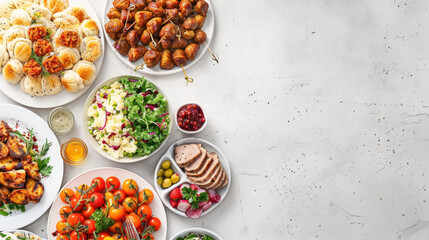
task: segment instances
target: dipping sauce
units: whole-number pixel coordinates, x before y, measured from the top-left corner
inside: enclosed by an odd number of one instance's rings
[[[48,123],[50,127],[56,134],[63,135],[68,133],[73,129],[74,125],[74,117],[72,113],[69,109],[62,107],[61,107],[53,109],[50,114],[48,119]]]
[[[206,121],[205,116],[200,106],[196,104],[187,104],[179,109],[177,115],[177,123],[180,128],[186,131],[196,131],[200,129],[205,123]]]
[[[61,155],[63,159],[65,162],[70,164],[75,165],[82,163],[86,158],[87,154],[87,147],[85,143],[81,140],[77,138],[72,138],[63,144],[61,148]]]

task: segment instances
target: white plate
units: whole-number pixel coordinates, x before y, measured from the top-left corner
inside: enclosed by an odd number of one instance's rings
[[[165,210],[159,197],[156,193],[154,189],[148,182],[138,175],[132,172],[118,168],[104,167],[90,170],[79,175],[70,180],[62,189],[67,188],[74,189],[82,184],[90,184],[92,179],[96,177],[101,177],[105,179],[111,176],[115,176],[120,180],[121,184],[127,179],[134,179],[139,186],[139,191],[145,188],[149,189],[153,192],[154,196],[152,203],[149,206],[151,207],[153,215],[154,216],[160,219],[161,223],[160,229],[152,234],[156,239],[166,239],[167,229],[167,220]],[[54,240],[57,239],[50,234],[56,231],[56,223],[61,220],[59,213],[60,208],[65,205],[61,200],[59,194],[58,194],[55,200],[49,213],[47,226],[48,240]]]
[[[180,140],[170,146],[166,153],[162,156],[157,165],[155,169],[154,178],[154,182],[157,183],[157,173],[161,167],[161,163],[165,160],[170,160],[172,169],[176,173],[180,176],[180,180],[168,188],[164,189],[156,183],[155,187],[165,206],[167,206],[170,210],[179,215],[187,218],[186,214],[172,207],[169,202],[169,193],[175,188],[179,186],[184,183],[193,184],[193,182],[188,179],[186,175],[177,164],[174,159],[174,148],[179,145],[193,143],[200,144],[209,152],[215,152],[219,156],[219,160],[222,166],[228,177],[228,184],[224,187],[217,189],[217,193],[221,196],[221,200],[217,203],[213,203],[211,207],[207,210],[202,212],[201,217],[207,214],[219,206],[221,202],[225,199],[230,187],[232,178],[231,177],[231,171],[228,160],[219,148],[214,144],[202,139],[196,138],[187,138]]]
[[[21,232],[23,233],[31,236],[31,235],[39,237],[43,240],[47,240],[45,238],[38,236],[38,235],[28,231],[24,230],[8,230],[3,232],[6,232],[14,234],[16,232]]]
[[[141,161],[149,158],[161,149],[167,141],[171,133],[172,127],[172,123],[174,120],[174,115],[172,115],[168,99],[163,91],[155,85],[152,81],[148,80],[150,82],[155,86],[160,94],[162,94],[167,101],[168,104],[166,109],[169,114],[170,118],[169,131],[168,135],[156,150],[155,150],[150,154],[145,156],[137,157],[124,157],[117,159],[112,156],[105,151],[101,149],[96,139],[89,133],[88,128],[88,123],[89,119],[87,115],[88,108],[92,105],[92,103],[95,98],[96,92],[100,89],[105,85],[110,85],[124,77],[127,77],[136,79],[140,79],[141,77],[126,75],[122,75],[106,80],[102,82],[93,89],[87,98],[85,102],[82,114],[84,134],[86,139],[93,148],[100,154],[104,157],[108,159],[116,162],[125,163],[131,163]]]
[[[189,233],[200,233],[205,234],[210,236],[216,240],[223,240],[223,238],[219,236],[219,235],[212,231],[208,229],[202,228],[190,228],[179,232],[173,236],[170,240],[175,240],[179,237],[183,237],[187,235]]]
[[[86,86],[81,90],[75,93],[67,92],[69,91],[64,90],[59,93],[55,95],[38,97],[34,97],[27,94],[21,91],[19,82],[14,85],[7,82],[3,79],[3,75],[0,73],[0,90],[7,96],[13,100],[21,104],[29,107],[38,108],[51,108],[64,105],[73,101],[77,99],[89,89],[91,85]],[[84,7],[87,11],[90,17],[96,22],[99,29],[99,36],[101,41],[103,53],[94,63],[96,67],[97,75],[101,69],[104,56],[105,47],[103,30],[103,26],[101,25],[96,13],[93,9],[89,1],[83,0],[70,0],[70,6],[76,6],[76,5]]]
[[[24,130],[33,128],[36,137],[38,141],[39,146],[43,145],[45,139],[53,143],[46,157],[50,157],[50,163],[53,167],[51,175],[42,179],[41,182],[44,186],[44,193],[39,203],[29,203],[26,207],[26,212],[14,212],[10,215],[6,217],[0,215],[0,230],[7,229],[19,229],[33,222],[43,215],[53,202],[54,198],[61,186],[63,175],[63,161],[60,155],[60,146],[55,135],[44,120],[34,113],[24,108],[8,104],[0,104],[0,120],[4,120],[14,129],[16,129],[16,122],[19,122],[19,126],[18,130]]]
[[[209,4],[209,8],[206,17],[205,23],[202,29],[207,35],[206,45],[204,44],[200,45],[200,50],[199,50],[195,59],[191,61],[188,61],[186,65],[184,66],[185,70],[191,67],[201,59],[208,49],[213,37],[215,25],[213,5],[212,5],[210,0],[205,1]],[[104,9],[103,24],[103,28],[106,38],[108,44],[117,57],[118,58],[129,67],[134,70],[136,66],[142,64],[143,60],[142,58],[135,62],[129,62],[128,57],[120,54],[113,46],[114,42],[107,34],[104,28],[104,26],[110,19],[106,16],[110,8],[113,7],[113,0],[106,0],[106,3]],[[170,70],[161,69],[158,62],[158,65],[152,68],[145,67],[141,70],[137,71],[145,74],[156,75],[168,75],[180,72],[182,72],[182,68],[177,66]]]

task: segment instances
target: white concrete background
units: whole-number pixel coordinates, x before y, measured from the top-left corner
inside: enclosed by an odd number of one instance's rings
[[[216,27],[212,48],[220,55],[220,64],[214,64],[209,54],[187,72],[196,80],[187,88],[181,74],[164,77],[147,76],[165,91],[174,109],[191,100],[203,104],[210,120],[209,126],[198,136],[218,144],[229,158],[233,172],[232,187],[228,196],[218,209],[198,220],[184,219],[167,210],[170,236],[182,229],[192,227],[206,227],[215,231],[226,239],[429,239],[428,151],[429,147],[429,80],[429,51],[428,38],[429,2],[404,0],[318,1],[307,0],[239,1],[214,0]],[[66,166],[63,183],[82,171],[101,166],[113,166],[135,171],[151,182],[155,163],[171,143],[186,136],[174,129],[167,145],[153,159],[135,164],[116,164],[103,159],[91,149],[86,162],[79,166]],[[110,48],[106,47],[105,61],[97,82],[119,74],[133,74],[131,70],[116,59]],[[46,214],[26,229],[44,236],[47,218]],[[86,94],[68,106],[75,114],[79,123]],[[60,143],[71,137],[83,137],[83,127],[79,124],[67,137],[59,137]],[[102,17],[103,0],[94,0],[90,2]],[[49,110],[31,109],[46,119]],[[14,103],[1,93],[0,101]]]

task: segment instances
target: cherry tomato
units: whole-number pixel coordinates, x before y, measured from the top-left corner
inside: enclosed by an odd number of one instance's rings
[[[118,201],[118,203],[122,203],[126,196],[125,192],[123,190],[119,189],[115,191],[114,194],[114,199]]]
[[[154,235],[152,235],[148,233],[144,235],[143,238],[145,240],[153,240],[156,239],[152,236]]]
[[[91,186],[96,183],[97,185],[97,186],[93,188],[94,192],[103,192],[105,189],[105,183],[104,179],[100,177],[98,177],[94,178],[91,182]]]
[[[137,202],[137,198],[135,197],[126,197],[122,203],[122,205],[127,213],[134,212],[137,210],[138,206]]]
[[[71,230],[70,225],[69,227],[66,220],[62,220],[60,221],[56,224],[56,230],[57,232],[62,234],[67,233],[69,233]]]
[[[92,233],[94,232],[96,228],[95,227],[95,221],[91,219],[88,219],[84,221],[84,225],[87,227],[86,232],[86,233],[90,234],[94,234]]]
[[[136,181],[132,179],[128,179],[124,181],[122,185],[122,188],[126,195],[131,196],[135,195],[138,191],[138,185]]]
[[[137,213],[139,217],[140,217],[142,221],[147,221],[150,217],[151,219],[152,213],[152,211],[150,207],[147,204],[143,204],[138,208]]]
[[[71,189],[67,188],[63,190],[62,190],[60,194],[60,197],[63,202],[68,204],[70,201],[70,200],[74,195],[74,191]]]
[[[136,213],[132,212],[125,218],[128,220],[134,225],[136,229],[140,227],[141,225],[141,221],[139,217],[138,217]]]
[[[143,203],[150,204],[152,202],[153,198],[153,194],[151,190],[149,189],[144,189],[141,191],[140,192],[138,197],[139,203]]]
[[[104,231],[100,232],[98,237],[97,240],[104,240],[104,238],[109,237],[110,237],[110,235],[107,231]]]
[[[68,216],[69,216],[72,211],[72,208],[69,206],[68,205],[61,207],[61,208],[59,212],[62,220],[66,220]]]
[[[77,213],[73,213],[69,215],[67,219],[68,223],[74,228],[76,227],[80,224],[84,222],[85,221],[81,221],[81,217]]]
[[[79,233],[75,231],[72,231],[70,235],[70,240],[87,240],[87,235],[85,233],[79,232]]]
[[[126,236],[121,234],[117,234],[112,237],[116,240],[127,240]]]
[[[149,220],[148,225],[150,226],[154,226],[156,232],[157,231],[160,229],[161,225],[161,221],[156,217],[153,217]]]
[[[123,222],[121,221],[115,221],[115,223],[111,226],[109,228],[110,231],[114,233],[121,233],[122,231],[123,226]]]
[[[113,176],[112,176],[106,179],[106,186],[109,191],[113,192],[119,188],[120,187],[120,183],[119,179]]]
[[[70,203],[72,208],[74,212],[78,212],[82,210],[85,202],[86,201],[82,200],[79,203],[79,198],[74,197],[74,198],[71,199]]]
[[[69,240],[68,236],[65,234],[59,234],[56,239],[59,240]]]
[[[114,196],[112,192],[106,192],[104,196],[105,196],[105,201],[108,207],[110,207],[114,205],[117,205],[114,199]]]
[[[91,195],[91,203],[95,208],[99,208],[103,206],[105,201],[104,200],[104,196],[103,194],[99,192],[96,192]]]
[[[116,221],[121,220],[123,219],[125,215],[125,211],[123,207],[121,206],[115,207],[115,206],[109,209],[109,217]]]
[[[81,198],[83,199],[88,198],[88,194],[92,193],[92,189],[91,191],[87,193],[82,196],[83,192],[85,192],[89,190],[89,186],[85,184],[81,184],[77,189],[74,196],[77,198],[83,197]]]
[[[86,219],[89,219],[93,213],[94,213],[96,209],[91,203],[86,203],[82,211],[83,214]]]

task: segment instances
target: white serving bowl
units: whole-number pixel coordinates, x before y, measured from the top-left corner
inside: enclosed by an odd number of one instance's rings
[[[176,127],[182,132],[186,134],[196,134],[200,132],[205,128],[208,123],[208,121],[206,113],[201,105],[202,104],[192,103],[186,103],[188,104],[184,104],[178,108],[174,117],[175,117],[175,119]],[[178,114],[179,110],[183,108],[185,106],[190,104],[194,104],[200,107],[201,108],[205,118],[205,121],[201,128],[195,131],[190,131],[182,129],[178,124]]]
[[[96,139],[89,133],[88,128],[88,121],[89,119],[87,115],[88,108],[92,105],[93,101],[95,98],[96,92],[100,89],[105,85],[110,85],[124,77],[127,77],[135,79],[141,78],[137,76],[125,75],[120,75],[122,76],[117,76],[109,79],[102,82],[93,89],[87,98],[85,102],[82,114],[84,134],[86,139],[90,146],[96,150],[99,154],[106,158],[115,162],[124,163],[131,163],[141,161],[149,158],[161,149],[167,141],[171,133],[172,127],[173,116],[171,112],[169,104],[168,104],[166,109],[170,116],[171,120],[169,124],[169,131],[168,135],[156,150],[155,150],[150,154],[145,156],[135,157],[124,157],[117,159],[112,156],[107,152],[101,149],[100,148],[98,143]],[[157,88],[158,92],[162,94],[167,101],[169,102],[167,97],[163,91],[152,82],[153,81],[148,80]]]
[[[170,240],[175,240],[179,237],[183,237],[189,233],[200,233],[208,235],[212,237],[216,240],[223,240],[223,238],[219,236],[219,235],[212,231],[208,229],[202,228],[190,228],[181,231],[174,235]]]

